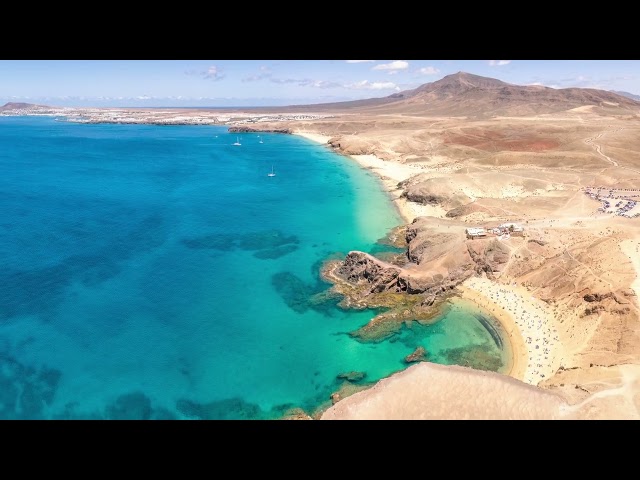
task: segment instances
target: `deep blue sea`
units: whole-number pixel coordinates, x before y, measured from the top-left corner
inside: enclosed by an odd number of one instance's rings
[[[342,311],[332,302],[309,302],[313,295],[326,289],[317,271],[325,259],[353,250],[384,251],[377,241],[402,221],[374,177],[348,159],[297,136],[264,134],[262,145],[257,134],[228,134],[225,127],[199,126],[86,125],[33,117],[0,117],[0,373],[0,418],[152,418],[161,419],[278,418],[292,406],[312,411],[340,387],[339,372],[366,371],[365,382],[376,380],[406,367],[403,358],[421,344],[428,350],[430,360],[442,363],[465,363],[469,351],[503,360],[503,354],[475,312],[454,307],[435,325],[423,326],[414,322],[386,341],[364,344],[347,335],[374,317],[375,311]],[[242,146],[232,146],[238,136]],[[267,177],[273,166],[276,177]]]

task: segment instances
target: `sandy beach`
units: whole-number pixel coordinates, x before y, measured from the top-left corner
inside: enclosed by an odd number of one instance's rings
[[[562,351],[557,331],[553,324],[553,312],[545,303],[534,297],[523,288],[494,282],[484,277],[472,277],[462,284],[463,297],[475,302],[492,313],[497,318],[509,335],[514,356],[512,369],[510,375],[527,383],[533,385],[551,377],[561,365]]]
[[[425,170],[417,165],[405,164],[389,161],[385,161],[373,155],[346,155],[351,158],[364,168],[368,169],[375,173],[379,178],[384,188],[391,196],[402,217],[407,223],[411,223],[416,217],[423,216],[431,216],[443,218],[446,212],[442,207],[423,205],[409,201],[401,197],[402,189],[398,187],[398,183],[420,173],[425,173]],[[316,142],[326,145],[331,137],[315,133],[304,132],[296,131],[295,134]]]

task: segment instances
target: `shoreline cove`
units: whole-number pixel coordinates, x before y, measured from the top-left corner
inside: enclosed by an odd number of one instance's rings
[[[549,326],[553,321],[553,315],[548,306],[539,300],[535,299],[524,289],[491,281],[485,277],[472,277],[459,285],[460,299],[465,300],[490,313],[501,326],[501,330],[506,335],[511,357],[508,368],[504,374],[534,386],[552,375],[561,366],[563,354],[556,333]],[[409,224],[418,216],[444,217],[444,212],[438,211],[441,207],[428,207],[409,201],[399,196],[397,183],[407,179],[416,174],[428,172],[420,168],[414,168],[409,165],[385,161],[373,155],[342,155],[353,160],[362,167],[373,172],[379,180],[383,188],[391,197],[394,204],[404,220]],[[326,145],[331,137],[315,133],[296,131],[291,134],[302,136],[309,140]],[[510,303],[515,301],[518,306],[527,305],[530,311],[536,312],[533,320],[525,317],[524,307],[518,310]]]
[[[335,151],[339,155],[349,158],[365,169],[373,172],[384,190],[391,198],[392,202],[406,223],[411,223],[416,217],[425,216],[444,217],[445,211],[440,207],[427,206],[409,201],[400,196],[401,190],[397,184],[419,173],[426,173],[423,169],[404,164],[388,162],[373,155],[353,155],[345,154]],[[315,133],[294,131],[291,134],[296,135],[326,146],[328,142],[332,137]]]

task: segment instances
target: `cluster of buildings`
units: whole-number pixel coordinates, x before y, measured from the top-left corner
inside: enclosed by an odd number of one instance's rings
[[[472,227],[464,229],[467,239],[484,238],[490,236],[494,236],[504,240],[512,236],[524,236],[524,228],[517,223],[509,222],[508,223],[504,223],[496,227],[487,228],[479,227]]]
[[[601,202],[601,206],[597,212],[607,213],[632,218],[640,216],[640,189],[631,189],[589,186],[584,189],[585,194],[589,197],[597,201]]]
[[[236,120],[232,123],[235,125],[247,124],[265,122],[275,122],[297,120],[316,120],[328,118],[333,118],[333,115],[307,114],[288,114],[257,115],[250,115],[249,117],[242,120]]]

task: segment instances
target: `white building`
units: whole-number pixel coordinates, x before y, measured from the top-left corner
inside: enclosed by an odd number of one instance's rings
[[[466,228],[465,231],[467,238],[471,238],[471,239],[483,237],[486,237],[487,233],[485,229],[480,227],[473,227],[471,228]]]
[[[509,230],[510,234],[515,235],[523,235],[524,229],[523,227],[516,223],[508,222],[510,223],[505,223],[500,225],[498,228],[503,229]]]

